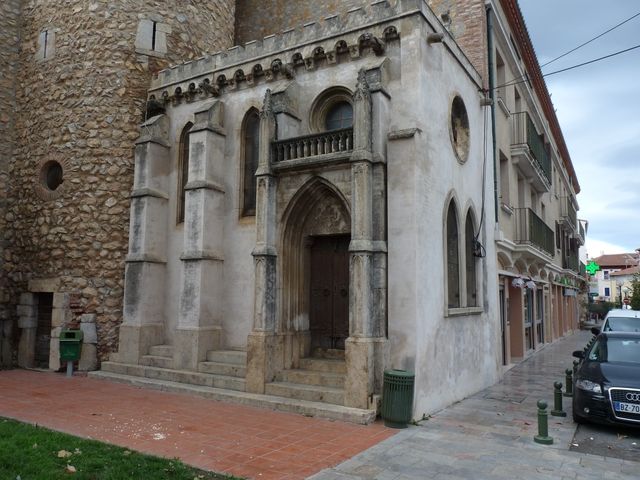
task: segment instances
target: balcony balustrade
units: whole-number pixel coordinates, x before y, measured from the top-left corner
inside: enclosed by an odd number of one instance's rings
[[[524,172],[533,178],[534,184],[539,191],[548,191],[552,182],[551,171],[551,162],[550,155],[540,135],[539,135],[531,118],[527,112],[520,112],[512,114],[512,154],[516,157],[523,154],[527,160],[521,165]]]
[[[577,273],[581,272],[580,271],[580,263],[579,258],[577,253],[569,253],[568,255],[564,256],[563,261],[563,268],[571,270]]]
[[[306,158],[330,154],[347,153],[353,150],[353,128],[346,128],[321,133],[296,137],[272,142],[272,161],[277,162]]]
[[[515,208],[516,235],[516,243],[523,244],[529,244],[553,256],[554,252],[554,231],[538,216],[537,216],[533,210],[529,208]]]
[[[577,232],[578,225],[577,218],[577,212],[575,207],[572,201],[570,196],[562,197],[561,210],[561,217],[563,221],[567,226],[571,232]]]

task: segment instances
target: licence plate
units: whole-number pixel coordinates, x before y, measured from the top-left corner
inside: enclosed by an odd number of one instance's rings
[[[640,414],[640,404],[635,404],[620,402],[613,402],[614,404],[614,410],[620,412],[626,412]]]

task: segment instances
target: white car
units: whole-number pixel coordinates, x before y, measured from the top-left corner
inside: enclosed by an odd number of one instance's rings
[[[635,332],[640,332],[640,311],[625,309],[612,309],[607,314],[601,328],[602,332],[614,331]]]

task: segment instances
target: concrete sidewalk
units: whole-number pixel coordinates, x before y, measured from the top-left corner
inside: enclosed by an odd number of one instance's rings
[[[313,475],[312,480],[408,480],[412,479],[463,480],[486,480],[630,479],[640,479],[640,463],[608,457],[577,453],[569,450],[576,426],[571,419],[570,399],[564,398],[564,408],[568,414],[566,418],[549,416],[549,433],[554,439],[554,445],[545,446],[534,443],[533,436],[537,434],[537,401],[544,398],[552,408],[553,402],[553,383],[558,380],[564,384],[564,371],[572,365],[571,352],[582,348],[591,336],[590,332],[583,331],[548,346],[508,372],[503,381],[440,412],[418,426],[412,426],[338,466]]]

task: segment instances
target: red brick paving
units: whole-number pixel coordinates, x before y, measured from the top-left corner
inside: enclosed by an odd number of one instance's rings
[[[63,374],[22,370],[0,371],[0,415],[79,436],[99,440],[154,455],[180,459],[186,463],[204,469],[250,478],[287,480],[302,479],[341,462],[393,435],[395,431],[385,427],[379,422],[366,426],[314,418],[204,399],[194,396],[155,391],[79,376],[68,378]]]

